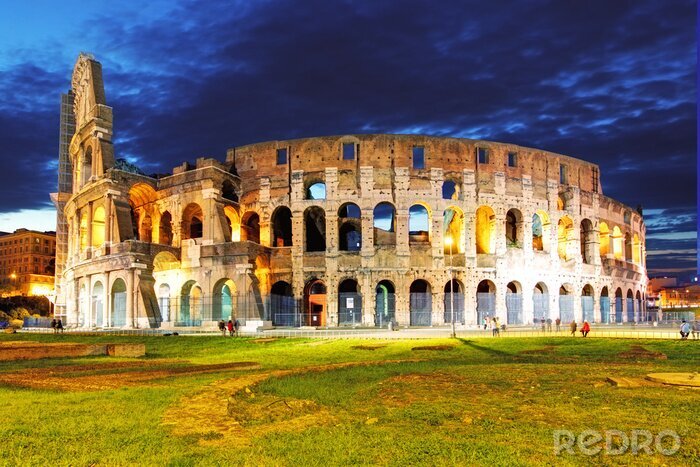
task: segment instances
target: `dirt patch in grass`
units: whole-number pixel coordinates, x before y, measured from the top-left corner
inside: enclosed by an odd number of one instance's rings
[[[386,347],[386,344],[382,344],[380,345],[361,345],[353,346],[350,348],[357,350],[367,350],[372,351]]]
[[[451,350],[455,347],[452,345],[436,345],[434,346],[421,346],[413,347],[412,350],[413,351],[425,350],[430,351],[446,351]]]
[[[417,373],[405,374],[392,377],[378,383],[381,388],[379,395],[383,405],[398,407],[405,407],[421,401],[430,400],[434,401],[445,395],[451,395],[457,393],[472,393],[472,385],[464,378],[453,373],[443,373],[437,372],[427,374]]]
[[[4,384],[19,387],[37,389],[50,389],[77,392],[78,391],[95,391],[115,389],[126,386],[142,385],[162,378],[192,375],[230,370],[236,370],[257,369],[261,366],[255,362],[234,362],[221,364],[199,365],[184,364],[179,366],[166,367],[178,362],[171,360],[154,360],[146,362],[121,362],[87,365],[75,365],[47,368],[34,368],[0,374],[0,384]]]
[[[621,358],[634,359],[649,359],[666,360],[667,356],[660,352],[651,351],[645,348],[638,345],[633,345],[629,350],[625,352],[621,352],[618,356]]]

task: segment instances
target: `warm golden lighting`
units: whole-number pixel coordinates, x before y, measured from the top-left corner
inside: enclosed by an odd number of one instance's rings
[[[450,246],[453,244],[453,240],[452,237],[448,236],[447,235],[444,239],[444,241],[445,245]]]

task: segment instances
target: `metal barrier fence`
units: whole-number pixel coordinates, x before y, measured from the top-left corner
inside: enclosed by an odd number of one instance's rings
[[[432,297],[430,293],[410,293],[410,326],[432,326]]]
[[[600,301],[601,323],[607,324],[610,323],[610,297],[601,296]]]
[[[523,299],[522,294],[514,293],[507,293],[506,296],[507,322],[508,325],[516,325],[523,324],[523,305],[522,307]]]
[[[23,320],[23,327],[28,328],[48,328],[51,324],[52,318],[42,317],[41,318],[25,317]]]
[[[451,324],[453,322],[463,324],[465,323],[464,313],[465,303],[463,294],[458,292],[453,293],[444,293],[444,314],[443,318],[445,323]],[[454,313],[452,307],[454,304]]]
[[[533,315],[535,324],[540,323],[544,320],[546,321],[549,317],[549,298],[548,294],[533,294]]]
[[[338,294],[338,321],[339,325],[348,325],[355,326],[362,323],[362,295],[358,293],[350,293],[344,292]]]
[[[495,294],[489,293],[477,293],[477,324],[482,326],[485,322],[487,317],[494,317],[496,313],[495,300]]]
[[[563,325],[571,322],[575,320],[574,313],[574,299],[573,295],[559,295],[559,316]]]
[[[391,293],[385,293],[381,294],[377,293],[375,300],[376,305],[375,324],[378,327],[386,327],[390,321],[395,320],[395,294]]]
[[[582,320],[590,322],[588,323],[593,323],[595,318],[594,313],[594,297],[590,296],[581,296],[582,316]]]

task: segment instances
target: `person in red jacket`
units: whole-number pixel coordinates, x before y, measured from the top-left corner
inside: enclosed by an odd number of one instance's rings
[[[586,337],[590,331],[590,324],[587,322],[589,321],[584,321],[583,326],[582,324],[581,332],[584,338],[585,337]]]
[[[229,320],[227,324],[227,329],[229,333],[229,337],[230,335],[232,337],[234,334],[234,326],[232,320]]]

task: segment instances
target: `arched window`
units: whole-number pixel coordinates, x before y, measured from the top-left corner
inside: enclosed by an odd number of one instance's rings
[[[362,323],[362,298],[359,286],[356,280],[352,279],[346,279],[339,284],[338,293],[338,321],[339,325],[358,325]]]
[[[172,245],[172,218],[171,214],[166,210],[161,216],[159,227],[159,243],[166,245]]]
[[[449,180],[444,180],[442,187],[442,198],[448,200],[456,200],[460,199],[460,195],[459,186],[455,181]]]
[[[512,247],[521,248],[523,239],[523,220],[522,213],[517,209],[509,209],[506,215],[506,242],[507,246]]]
[[[476,212],[476,250],[477,254],[495,254],[495,240],[494,236],[495,226],[495,212],[488,206],[480,206]]]
[[[395,318],[395,287],[389,280],[381,280],[378,284],[375,290],[375,310],[376,308],[375,323],[377,327],[384,327],[391,320]]]
[[[339,251],[352,251],[356,252],[361,250],[362,235],[361,214],[360,208],[356,204],[350,203],[345,203],[339,210],[338,214],[339,236]]]
[[[244,214],[242,218],[241,227],[241,241],[249,241],[255,243],[260,243],[260,224],[259,215],[253,211],[249,211]]]
[[[409,290],[410,298],[409,308],[410,314],[410,326],[430,326],[432,322],[432,298],[430,285],[426,280],[418,279],[412,283]]]
[[[80,216],[79,233],[79,244],[81,252],[88,248],[89,244],[89,240],[87,233],[87,228],[88,224],[87,219],[87,213],[83,212]]]
[[[223,320],[227,321],[235,319],[234,300],[236,289],[235,285],[231,279],[223,278],[216,283],[213,290],[213,301],[212,320],[216,321]]]
[[[274,326],[289,326],[287,327],[299,326],[302,324],[299,320],[300,315],[297,311],[296,300],[294,299],[292,287],[290,284],[284,281],[278,281],[272,285],[270,295],[270,314]]]
[[[545,212],[540,210],[533,215],[532,222],[532,247],[534,251],[538,251],[549,252],[550,234],[550,222],[548,214]]]
[[[588,321],[590,323],[594,323],[594,292],[592,287],[590,284],[586,284],[582,290],[581,297],[582,317],[584,321]]]
[[[544,327],[544,323],[549,317],[549,298],[547,285],[542,282],[538,282],[533,289],[533,319],[535,324],[539,324]]]
[[[519,282],[513,281],[508,283],[506,289],[506,300],[507,320],[507,324],[523,324],[522,288]]]
[[[495,305],[496,295],[496,288],[494,283],[489,280],[482,280],[477,287],[477,324],[482,325],[486,323],[486,319],[493,319],[496,315],[496,309]]]
[[[305,247],[305,251],[310,252],[322,252],[326,251],[326,227],[325,212],[321,207],[313,206],[306,209],[304,213]]]
[[[610,231],[608,226],[606,222],[601,222],[599,226],[599,237],[600,245],[599,249],[601,258],[605,258],[610,252]]]
[[[632,244],[632,262],[638,265],[641,265],[641,243],[638,235],[634,233]]]
[[[624,237],[625,245],[625,258],[628,262],[633,260],[633,250],[632,239],[629,233],[626,233]]]
[[[181,291],[179,316],[177,321],[179,326],[198,326],[201,324],[202,300],[202,291],[199,285],[195,281],[191,280],[184,284]]]
[[[588,219],[583,219],[580,228],[580,249],[583,263],[592,264],[593,262],[595,238],[594,237],[594,231],[592,222]]]
[[[235,207],[227,204],[224,208],[224,215],[226,219],[226,223],[228,230],[224,233],[224,237],[226,241],[237,242],[241,241],[241,223],[240,218],[238,212]]]
[[[98,207],[94,209],[92,219],[92,236],[91,243],[93,247],[98,248],[104,244],[105,240],[105,211],[102,206],[98,206]]]
[[[201,238],[203,235],[203,220],[204,218],[202,209],[197,203],[191,203],[183,209],[182,220],[182,239],[188,239]]]
[[[226,200],[232,202],[237,203],[239,202],[239,198],[234,185],[230,180],[225,180],[222,185],[222,197]]]
[[[559,316],[563,324],[564,323],[569,323],[574,320],[574,302],[573,289],[570,284],[564,284],[560,287],[559,294]]]
[[[143,242],[151,242],[152,238],[152,220],[150,214],[146,212],[142,217],[139,230],[139,240]],[[201,232],[199,236],[201,237]]]
[[[614,226],[612,236],[613,253],[616,260],[624,260],[624,239],[621,231],[618,226]]]
[[[383,202],[376,205],[373,212],[374,245],[379,246],[396,245],[395,220],[395,209],[393,205],[387,202]]]
[[[92,288],[92,308],[91,312],[92,316],[91,321],[95,326],[100,327],[104,327],[104,288],[101,282],[97,280]]]
[[[88,147],[85,152],[84,158],[83,159],[83,163],[80,172],[82,179],[80,183],[81,188],[89,182],[92,175],[92,148]]]
[[[127,292],[125,283],[120,277],[113,282],[112,289],[112,325],[116,327],[122,327],[126,325],[126,298]]]
[[[292,214],[290,209],[285,206],[280,206],[273,212],[272,219],[272,226],[273,240],[272,245],[275,247],[288,247],[292,246]]]
[[[317,182],[312,184],[307,188],[306,193],[306,199],[317,200],[322,200],[326,199],[326,187],[325,183],[321,182]]]
[[[430,243],[430,219],[428,211],[426,207],[420,204],[415,204],[409,208],[409,242],[414,243]]]
[[[464,249],[464,215],[460,208],[454,207],[448,207],[443,214],[443,222],[444,254],[448,255],[452,254],[463,253]]]
[[[444,298],[443,302],[444,308],[444,314],[443,318],[445,324],[457,323],[464,324],[464,293],[462,283],[455,279],[447,282],[444,287]]]
[[[571,240],[573,235],[573,222],[567,215],[559,219],[557,233],[558,231],[558,252],[560,259],[566,261],[572,258],[573,256],[569,246]]]

